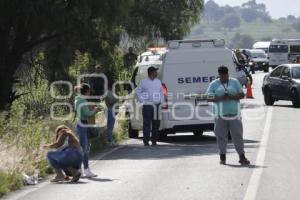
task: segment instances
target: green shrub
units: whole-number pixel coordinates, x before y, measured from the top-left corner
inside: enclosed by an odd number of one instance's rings
[[[5,172],[0,172],[0,197],[1,197],[9,192],[10,190],[9,191],[9,186],[7,174],[3,173]]]
[[[71,127],[74,127],[74,122],[66,121],[61,122],[55,121],[49,119],[50,110],[52,103],[57,101],[50,96],[49,87],[49,82],[41,76],[36,76],[37,71],[42,74],[41,67],[38,63],[32,70],[23,72],[23,79],[16,89],[17,93],[22,95],[18,99],[14,101],[8,113],[0,117],[0,142],[17,149],[16,153],[20,160],[4,172],[0,172],[0,197],[5,194],[13,190],[19,189],[22,185],[22,173],[24,172],[29,175],[33,175],[37,170],[40,177],[44,177],[53,172],[46,159],[46,152],[41,147],[43,144],[52,142],[54,137],[54,130],[57,125],[62,124],[66,124]],[[109,54],[107,60],[103,60],[104,63],[113,60],[115,61],[107,65],[107,75],[114,80],[125,81],[130,80],[131,74],[126,69],[122,69],[122,58],[120,52],[114,55]],[[73,65],[70,67],[69,74],[73,82],[81,74],[91,69],[95,62],[88,53],[81,53],[78,51]],[[105,148],[107,144],[106,139],[106,132],[103,128],[99,137],[95,138],[91,140],[91,154],[94,154]],[[115,141],[118,142],[127,137],[127,129],[126,120],[119,120],[116,124],[114,135]],[[66,110],[62,108],[57,108],[54,113],[61,116],[65,114]],[[121,86],[119,90],[119,95],[127,95]],[[58,88],[55,92],[63,94],[65,88]],[[63,101],[73,103],[73,98],[63,100]],[[105,120],[102,115],[101,121]],[[43,59],[41,54],[39,59]]]
[[[1,197],[11,191],[19,189],[23,186],[21,174],[15,171],[13,172],[7,172],[9,173],[0,172],[0,197]]]

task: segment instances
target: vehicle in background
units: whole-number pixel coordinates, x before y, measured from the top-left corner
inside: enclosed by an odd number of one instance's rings
[[[269,62],[268,57],[264,50],[258,49],[248,49],[247,48],[246,53],[248,57],[248,67],[251,69],[249,69],[252,73],[253,75],[256,71],[260,70],[265,72],[269,72]]]
[[[131,80],[136,87],[140,81],[141,80],[147,77],[147,71],[150,66],[155,66],[153,67],[161,68],[162,62],[163,64],[163,59],[165,55],[167,52],[167,48],[149,48],[148,51],[145,52],[138,56],[137,63],[134,68],[133,73],[132,80]],[[139,74],[139,76],[136,76],[136,74]]]
[[[277,67],[279,65],[289,63],[288,57],[289,53],[289,45],[287,40],[285,39],[274,39],[273,41],[272,39],[269,49],[269,54],[268,52],[269,60],[269,65],[273,68]]]
[[[264,50],[267,55],[268,55],[269,51],[269,49],[271,42],[269,41],[261,41],[254,43],[252,48],[255,49],[259,49]]]
[[[209,83],[217,78],[218,74],[217,70],[219,66],[224,65],[229,67],[230,76],[236,77],[236,66],[233,60],[233,55],[232,51],[225,47],[225,40],[177,40],[169,42],[167,52],[162,56],[162,60],[156,61],[159,66],[158,77],[162,82],[163,92],[165,101],[162,107],[161,123],[159,136],[164,137],[168,134],[174,134],[177,132],[192,132],[197,136],[202,135],[204,131],[211,131],[214,127],[214,120],[212,114],[212,104],[198,98],[200,94],[205,94]],[[129,123],[129,137],[134,138],[138,137],[138,132],[143,129],[142,106],[138,101],[134,91],[132,94],[132,98],[127,101],[128,112],[130,118]],[[139,81],[146,77],[146,73],[149,66],[156,63],[148,63],[143,61],[139,64],[135,74],[132,76],[137,86]]]
[[[262,89],[264,96],[264,100],[266,105],[272,105],[276,102],[274,101],[285,100],[292,101],[294,107],[300,108],[300,64],[285,64],[279,66],[273,70],[270,74],[266,75],[264,78]]]
[[[297,56],[300,55],[300,39],[288,39],[289,51],[288,57],[289,63],[295,63]]]

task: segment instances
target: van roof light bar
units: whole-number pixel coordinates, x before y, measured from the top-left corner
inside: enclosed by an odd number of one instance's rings
[[[175,49],[179,48],[181,44],[186,43],[191,43],[193,47],[200,47],[202,43],[209,43],[207,42],[214,43],[212,44],[216,47],[224,47],[225,45],[225,40],[223,39],[213,39],[209,40],[175,40],[169,41],[168,46],[171,49]]]

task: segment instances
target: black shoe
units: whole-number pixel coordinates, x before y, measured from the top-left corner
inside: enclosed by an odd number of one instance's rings
[[[149,146],[149,142],[144,142],[144,146]]]
[[[157,142],[152,142],[152,146],[157,146]]]
[[[222,165],[226,165],[226,155],[224,154],[220,154],[220,164]]]
[[[239,163],[242,165],[250,165],[250,161],[246,158],[244,154],[242,154],[241,156],[240,154],[240,158]]]
[[[73,183],[74,183],[78,182],[81,176],[81,172],[80,174],[79,170],[73,168],[69,168],[68,171],[70,171],[72,175],[72,178],[70,182]]]

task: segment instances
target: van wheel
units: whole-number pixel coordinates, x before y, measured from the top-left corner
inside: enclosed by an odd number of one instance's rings
[[[139,136],[139,131],[134,129],[132,129],[131,123],[129,123],[128,128],[128,134],[129,138],[138,138]]]
[[[300,108],[300,100],[298,92],[297,93],[296,89],[293,89],[292,92],[292,102],[294,107],[296,108]]]
[[[275,101],[275,100],[272,96],[271,90],[269,88],[265,88],[264,95],[264,99],[265,103],[267,106],[271,106],[274,105]]]
[[[194,136],[199,137],[201,137],[203,134],[203,130],[194,130],[193,132]]]

